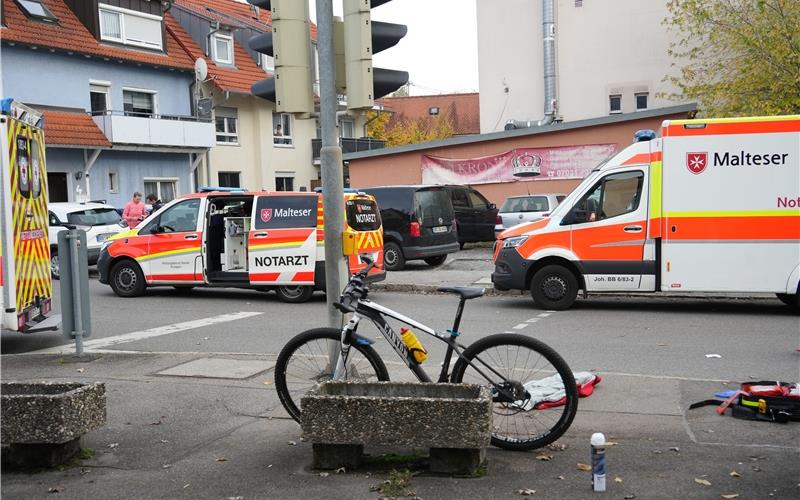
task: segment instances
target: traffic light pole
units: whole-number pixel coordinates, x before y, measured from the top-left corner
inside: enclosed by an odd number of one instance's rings
[[[336,112],[338,103],[335,85],[335,63],[333,9],[332,0],[316,0],[319,77],[320,101],[320,114],[322,146],[320,156],[324,217],[325,267],[328,322],[330,327],[341,329],[343,324],[343,315],[332,305],[338,298],[344,286],[344,280],[347,274],[342,247],[342,235],[344,216],[342,153],[338,140]]]

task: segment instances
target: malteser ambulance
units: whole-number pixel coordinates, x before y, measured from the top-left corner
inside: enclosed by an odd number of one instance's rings
[[[2,329],[30,333],[38,331],[56,329],[60,322],[60,315],[51,315],[52,299],[52,289],[50,273],[50,249],[48,237],[48,195],[42,114],[7,98],[0,102],[0,211],[0,295],[2,299]]]
[[[102,248],[98,262],[101,283],[109,284],[116,294],[123,297],[139,296],[149,286],[172,286],[182,291],[197,286],[249,288],[275,291],[280,299],[287,302],[303,302],[308,300],[315,290],[324,290],[324,220],[321,194],[305,192],[279,192],[211,191],[184,196],[166,205],[130,231],[120,233],[109,239]],[[355,273],[365,267],[357,257],[361,254],[369,254],[381,264],[383,256],[383,239],[380,215],[374,197],[360,193],[346,193],[343,243],[351,272]],[[384,279],[385,273],[380,269],[372,269],[370,280]]]
[[[497,289],[529,290],[537,306],[549,309],[566,309],[574,303],[579,289],[586,293],[605,292],[697,292],[774,293],[789,306],[800,306],[800,116],[664,121],[659,139],[652,130],[636,133],[637,141],[599,166],[545,219],[517,226],[500,234],[495,245],[492,281]]]

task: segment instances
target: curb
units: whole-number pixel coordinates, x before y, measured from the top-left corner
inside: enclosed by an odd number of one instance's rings
[[[634,292],[629,293],[619,292],[609,292],[605,293],[589,294],[593,297],[602,296],[614,297],[647,298],[692,299],[715,300],[757,300],[761,301],[772,300],[779,300],[772,294],[748,295],[739,295],[709,294],[702,292],[695,294],[666,294],[659,292],[652,293]],[[436,291],[440,285],[411,284],[374,283],[369,286],[372,291],[380,291],[402,293],[411,293],[443,295],[448,293]],[[489,286],[484,286],[486,296],[528,296],[528,291],[517,290],[501,291]],[[482,286],[480,285],[468,285],[472,286]]]

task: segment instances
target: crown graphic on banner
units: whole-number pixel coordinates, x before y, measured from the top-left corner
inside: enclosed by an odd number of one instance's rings
[[[515,154],[512,160],[512,175],[519,177],[529,177],[541,175],[541,166],[542,160],[540,156],[527,153],[522,153],[520,154]]]

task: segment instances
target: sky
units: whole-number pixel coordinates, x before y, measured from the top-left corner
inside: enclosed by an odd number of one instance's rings
[[[408,34],[396,46],[373,56],[373,65],[378,67],[409,71],[412,84],[411,95],[419,95],[458,92],[478,92],[478,81],[476,0],[394,0],[372,10],[372,20],[404,24],[408,26]],[[334,15],[342,16],[341,0],[334,0]],[[314,0],[309,0],[312,20],[316,21]]]

